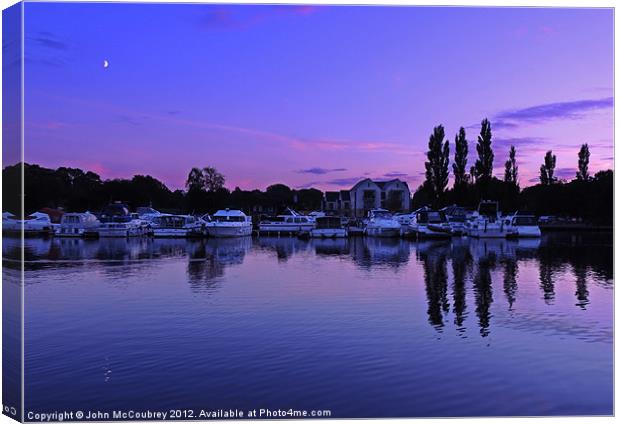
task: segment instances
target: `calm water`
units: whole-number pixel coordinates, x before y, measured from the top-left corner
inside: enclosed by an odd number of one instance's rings
[[[267,408],[330,409],[335,417],[612,414],[612,343],[613,287],[611,234],[554,234],[539,240],[508,241],[455,239],[447,242],[414,242],[385,239],[365,239],[300,241],[294,238],[272,238],[198,241],[172,240],[27,240],[25,302],[25,406],[27,411],[142,409]],[[5,240],[3,258],[15,257],[15,244]]]

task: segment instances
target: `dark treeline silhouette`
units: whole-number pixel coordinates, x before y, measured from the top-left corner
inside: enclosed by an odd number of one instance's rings
[[[539,184],[521,189],[519,182],[518,150],[512,145],[506,158],[503,180],[493,176],[494,153],[491,123],[484,118],[475,147],[477,158],[473,161],[468,160],[469,147],[465,129],[461,127],[455,137],[454,160],[450,167],[450,146],[442,125],[435,126],[429,138],[425,164],[426,179],[413,194],[412,210],[428,205],[437,208],[452,204],[476,208],[481,199],[499,201],[502,211],[528,210],[540,216],[545,215],[575,217],[594,224],[609,225],[613,222],[613,170],[600,171],[591,177],[588,169],[590,153],[588,144],[583,144],[576,156],[576,174],[572,181],[559,180],[555,174],[556,156],[549,150],[541,161]],[[315,188],[296,190],[282,184],[271,185],[264,191],[235,189],[231,191],[225,187],[225,177],[212,167],[192,168],[188,175],[184,190],[171,190],[162,182],[148,175],[136,175],[129,179],[115,179],[103,180],[96,173],[75,168],[48,169],[32,164],[24,164],[25,213],[31,213],[44,207],[61,208],[72,211],[99,210],[110,201],[125,201],[132,207],[149,205],[162,211],[182,213],[205,213],[228,207],[241,209],[250,214],[273,214],[287,206],[304,211],[321,209],[323,193]],[[5,211],[19,213],[21,166],[17,164],[3,169]],[[448,189],[450,168],[454,176],[454,184]]]
[[[547,151],[540,167],[539,184],[521,189],[519,182],[519,171],[516,146],[511,146],[506,160],[503,180],[493,176],[493,164],[495,157],[492,146],[492,136],[491,123],[484,118],[476,145],[477,159],[466,174],[469,148],[465,130],[462,126],[455,137],[455,150],[452,168],[454,179],[453,188],[447,189],[450,154],[449,141],[444,139],[444,129],[442,125],[435,127],[429,139],[426,166],[426,179],[413,194],[412,205],[413,209],[428,205],[437,208],[452,204],[456,204],[474,209],[482,199],[499,201],[502,212],[510,212],[518,209],[531,211],[538,215],[550,215],[575,217],[594,224],[611,224],[613,220],[613,170],[598,171],[592,178],[588,170],[590,154],[588,143],[582,145],[576,156],[576,177],[571,181],[560,181],[555,174],[556,158],[552,151]]]
[[[196,175],[197,168],[192,169],[188,177],[187,190],[171,190],[162,182],[150,176],[136,175],[129,179],[113,179],[103,180],[96,173],[75,168],[62,167],[55,170],[32,164],[24,164],[24,207],[26,215],[45,207],[56,208],[60,207],[70,211],[98,211],[107,204],[114,201],[124,201],[132,208],[140,206],[151,206],[162,211],[178,213],[205,213],[228,207],[241,209],[251,213],[274,213],[285,206],[291,206],[301,210],[311,210],[320,209],[323,193],[316,189],[294,190],[282,184],[271,185],[264,191],[257,190],[247,191],[236,188],[232,191],[223,187],[224,179],[214,168],[206,168],[197,171],[207,176],[206,180]],[[3,196],[4,210],[19,215],[21,201],[19,184],[22,168],[20,164],[3,168]]]

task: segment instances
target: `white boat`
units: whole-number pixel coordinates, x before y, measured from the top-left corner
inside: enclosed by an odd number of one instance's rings
[[[62,216],[59,229],[56,233],[57,236],[64,237],[76,237],[97,236],[99,227],[101,223],[100,222],[95,215],[89,212],[82,213],[66,213]]]
[[[259,223],[259,232],[268,234],[273,233],[299,234],[301,232],[308,232],[316,225],[307,217],[287,208],[287,212],[284,214],[269,218]]]
[[[156,217],[164,215],[160,212],[156,210],[151,207],[138,207],[136,208],[136,212],[138,215],[139,219],[141,219],[150,222]]]
[[[207,234],[211,237],[221,238],[228,237],[239,237],[252,235],[252,226],[251,217],[249,217],[243,212],[239,210],[234,210],[228,209],[222,210],[218,210],[214,215],[210,216],[210,221],[206,223]]]
[[[468,236],[478,238],[505,238],[508,233],[508,227],[500,215],[498,202],[494,201],[487,201],[483,200],[480,203],[477,211],[466,224],[466,228]]]
[[[343,238],[347,236],[347,231],[342,225],[340,217],[330,217],[325,216],[321,217],[316,217],[316,226],[310,230],[310,237],[317,238]]]
[[[23,233],[24,236],[35,235],[51,235],[54,231],[54,227],[50,219],[49,215],[39,212],[35,212],[27,216],[22,220],[7,212],[3,212],[3,217],[2,228],[3,232],[19,235]]]
[[[384,209],[373,209],[368,213],[368,217],[365,228],[365,235],[376,237],[399,237],[401,234],[401,225],[390,213],[390,212]]]
[[[394,214],[394,219],[396,219],[403,227],[407,227],[415,215],[415,211],[411,213],[399,213],[395,215]]]
[[[465,208],[454,205],[448,206],[440,210],[445,214],[445,215],[448,222],[450,226],[451,232],[453,236],[460,236],[466,234],[466,230],[465,226],[467,219],[467,212]]]
[[[161,215],[153,217],[151,222],[153,235],[155,237],[178,238],[203,237],[207,235],[206,224],[202,219],[189,215],[183,215],[161,214]]]
[[[324,217],[326,216],[325,212],[318,211],[315,211],[311,212],[307,215],[308,219],[312,222],[316,222],[316,219],[320,217]]]
[[[424,207],[416,211],[415,216],[411,221],[409,225],[410,231],[418,238],[450,238],[452,234],[451,226],[443,212],[433,210],[427,207]]]
[[[106,206],[99,217],[100,225],[98,231],[99,237],[139,237],[149,235],[151,231],[150,226],[147,222],[136,217],[129,213],[127,205],[117,202]]]
[[[536,238],[541,237],[541,231],[538,225],[538,221],[535,215],[527,212],[521,212],[517,211],[514,215],[510,216],[504,218],[508,229],[507,237],[516,238]]]

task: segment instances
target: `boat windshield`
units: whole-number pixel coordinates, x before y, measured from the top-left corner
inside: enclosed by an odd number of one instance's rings
[[[537,219],[533,216],[516,216],[513,221],[514,225],[521,226],[536,226],[537,224]]]
[[[392,219],[392,215],[389,212],[385,211],[374,211],[371,215],[375,218],[384,219]]]
[[[221,216],[216,215],[214,216],[213,217],[213,221],[220,222],[245,222],[245,217],[241,216],[235,216],[219,215]]]
[[[428,212],[428,222],[431,223],[440,223],[445,222],[445,218],[441,212],[437,212],[431,211],[432,212]]]
[[[160,216],[155,219],[154,222],[161,227],[176,228],[183,228],[186,223],[186,218],[181,216]]]
[[[65,215],[63,218],[63,223],[68,224],[79,224],[81,221],[79,216],[75,215],[68,215],[70,216]]]

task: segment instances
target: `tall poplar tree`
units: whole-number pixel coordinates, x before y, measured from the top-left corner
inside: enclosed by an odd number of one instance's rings
[[[452,166],[454,178],[454,188],[461,187],[468,182],[467,173],[467,166],[468,144],[466,137],[465,129],[461,127],[458,133],[455,137],[455,151],[454,162]]]
[[[588,143],[582,145],[578,154],[578,171],[576,175],[577,179],[581,181],[585,181],[589,180],[589,170],[588,170],[590,154]]]
[[[504,181],[508,183],[513,184],[518,187],[518,167],[516,164],[516,150],[514,146],[511,146],[509,153],[509,159],[505,163],[505,168]]]
[[[478,158],[475,163],[476,177],[478,181],[482,180],[486,181],[492,177],[494,156],[492,148],[492,137],[491,126],[489,120],[485,118],[481,123],[481,129],[477,141],[476,149],[478,154]]]
[[[434,128],[428,143],[427,161],[425,162],[426,174],[426,183],[431,190],[435,202],[443,194],[448,183],[449,171],[448,167],[449,163],[449,143],[447,139],[444,143],[444,127],[440,125]]]

